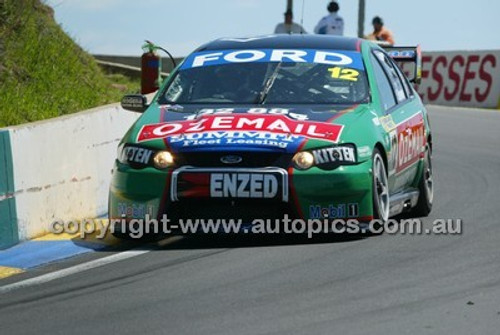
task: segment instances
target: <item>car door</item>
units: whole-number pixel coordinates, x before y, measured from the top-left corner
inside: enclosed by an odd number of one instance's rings
[[[401,192],[411,187],[416,177],[420,153],[420,149],[423,145],[424,137],[424,126],[423,111],[419,109],[420,105],[415,97],[415,92],[411,88],[407,80],[401,72],[399,68],[386,53],[378,49],[372,49],[372,63],[377,80],[383,112],[386,114],[380,118],[382,126],[389,136],[391,145],[388,154],[388,162],[389,184],[391,193]]]

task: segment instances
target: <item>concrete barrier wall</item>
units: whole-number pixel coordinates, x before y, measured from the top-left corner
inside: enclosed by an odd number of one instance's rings
[[[114,104],[67,116],[5,129],[9,134],[12,153],[13,179],[14,190],[8,194],[15,201],[17,224],[17,233],[20,240],[30,239],[47,232],[50,223],[57,219],[75,219],[90,218],[107,213],[107,200],[109,183],[113,162],[116,156],[117,144],[124,134],[140,114],[124,111],[118,104]]]

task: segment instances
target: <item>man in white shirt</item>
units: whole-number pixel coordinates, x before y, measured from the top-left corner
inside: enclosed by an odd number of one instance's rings
[[[293,22],[293,14],[291,10],[288,10],[285,14],[284,12],[285,18],[285,22],[283,23],[279,23],[276,27],[274,33],[277,34],[305,34],[306,32],[303,27],[299,24]]]
[[[344,21],[342,17],[338,15],[339,7],[338,3],[335,1],[331,1],[327,8],[330,14],[322,18],[318,23],[314,30],[315,34],[325,34],[332,35],[343,36],[344,30]]]

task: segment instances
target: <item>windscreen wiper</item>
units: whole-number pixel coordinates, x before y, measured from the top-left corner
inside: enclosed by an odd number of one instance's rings
[[[281,67],[282,63],[281,62],[276,65],[276,66],[272,73],[269,77],[265,83],[264,87],[257,97],[256,99],[255,104],[264,104],[271,89],[278,75],[279,70]]]

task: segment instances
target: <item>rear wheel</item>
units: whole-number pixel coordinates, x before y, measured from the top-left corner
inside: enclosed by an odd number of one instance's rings
[[[427,146],[425,151],[425,155],[423,165],[422,174],[419,183],[419,197],[418,202],[416,206],[411,212],[412,216],[423,217],[427,216],[431,212],[433,203],[434,187],[432,165],[432,154],[431,150],[429,146]]]

